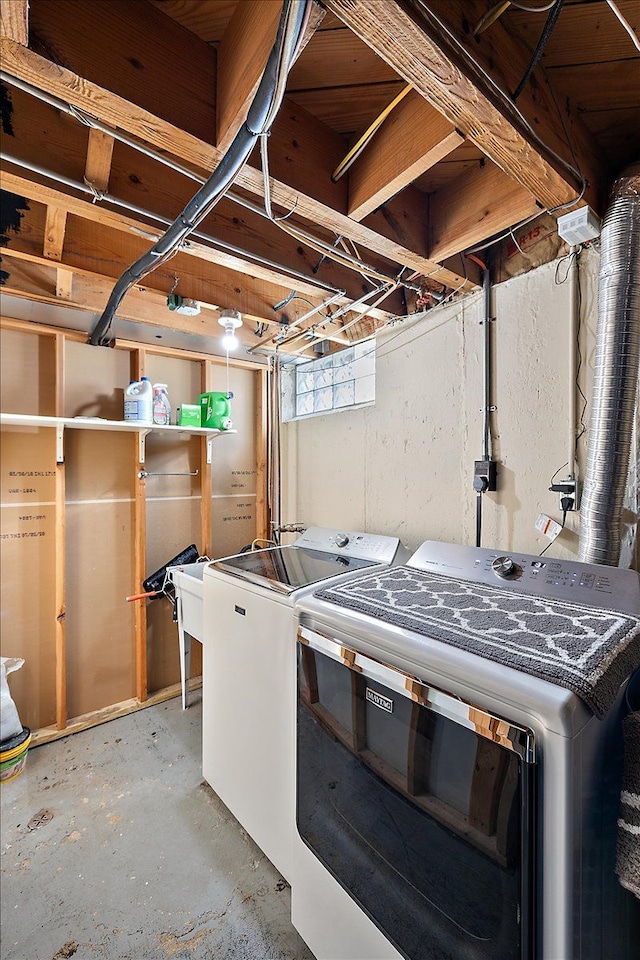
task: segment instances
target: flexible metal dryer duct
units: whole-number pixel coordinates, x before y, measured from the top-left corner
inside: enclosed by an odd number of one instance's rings
[[[247,118],[214,172],[160,239],[142,256],[123,273],[114,287],[104,311],[91,332],[88,342],[93,345],[107,345],[109,328],[118,307],[126,293],[137,283],[178,251],[182,242],[191,234],[231,186],[250,154],[257,139],[268,133],[283,99],[287,75],[294,59],[303,32],[309,0],[284,0],[276,41],[271,51],[256,93],[249,109]]]
[[[596,344],[594,381],[586,469],[581,507],[580,560],[618,566],[621,547],[622,510],[634,425],[640,358],[640,162],[630,167],[614,182],[602,229],[599,286],[599,313]]]

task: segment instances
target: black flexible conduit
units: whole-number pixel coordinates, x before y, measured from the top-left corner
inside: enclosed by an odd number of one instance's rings
[[[524,74],[512,96],[514,102],[518,99],[529,80],[543,53],[551,33],[559,16],[564,0],[556,0],[555,4],[550,11],[546,21],[541,35],[531,60]]]
[[[180,245],[209,213],[230,187],[251,153],[257,139],[268,132],[282,101],[287,74],[292,63],[303,29],[308,0],[284,0],[276,38],[256,93],[249,109],[246,120],[213,173],[159,240],[126,270],[115,284],[103,313],[91,331],[88,343],[103,346],[109,343],[108,334],[113,318],[123,298],[133,286],[177,252]]]

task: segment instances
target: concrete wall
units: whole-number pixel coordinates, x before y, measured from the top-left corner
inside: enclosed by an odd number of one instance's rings
[[[476,496],[472,486],[474,461],[482,455],[482,293],[460,300],[389,328],[378,339],[375,406],[284,424],[284,520],[397,535],[412,549],[428,538],[474,545]],[[483,546],[539,553],[549,542],[534,527],[539,512],[561,519],[557,495],[548,491],[552,475],[567,462],[569,443],[568,400],[572,387],[570,380],[569,283],[557,284],[555,261],[494,288],[494,379],[491,424],[493,455],[498,461],[498,491],[483,496]],[[578,382],[590,398],[597,309],[598,253],[585,250],[580,265],[582,301],[580,342],[583,361]],[[577,559],[579,514],[570,514],[564,531],[549,550],[549,555]],[[584,465],[587,434],[578,443],[579,466]],[[566,264],[559,264],[559,280],[564,276]]]

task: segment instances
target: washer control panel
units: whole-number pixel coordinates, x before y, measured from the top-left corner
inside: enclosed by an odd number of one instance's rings
[[[467,580],[491,584],[526,593],[551,597],[640,615],[640,576],[633,570],[516,553],[428,541],[410,558],[409,566]]]
[[[294,546],[336,554],[341,554],[382,563],[405,562],[411,554],[400,542],[398,538],[383,535],[315,527],[310,527],[295,542]]]

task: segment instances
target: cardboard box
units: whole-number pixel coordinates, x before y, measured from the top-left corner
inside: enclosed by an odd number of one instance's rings
[[[201,418],[201,409],[199,404],[182,404],[178,409],[178,425],[182,426],[199,427],[202,425]]]

